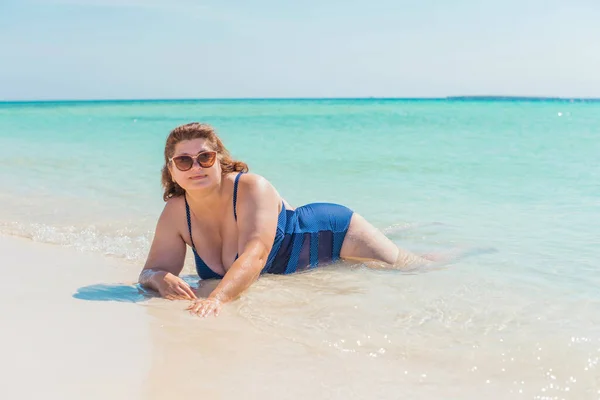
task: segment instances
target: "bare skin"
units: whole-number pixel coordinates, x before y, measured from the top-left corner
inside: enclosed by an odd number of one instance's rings
[[[239,181],[237,204],[237,223],[234,218],[232,201],[235,173],[223,174],[218,161],[211,168],[203,168],[196,161],[189,171],[180,171],[170,163],[169,168],[172,177],[186,192],[186,197],[191,210],[192,232],[197,252],[212,270],[224,276],[217,286],[206,299],[198,299],[188,284],[178,276],[183,268],[187,245],[192,245],[187,225],[184,197],[169,198],[157,223],[153,241],[146,263],[139,277],[140,284],[158,291],[162,297],[172,300],[180,299],[191,300],[188,310],[200,316],[217,315],[224,304],[237,298],[257,280],[264,267],[274,241],[278,215],[283,200],[274,187],[263,177],[249,173],[243,175]],[[341,259],[364,261],[371,266],[404,270],[431,264],[437,260],[431,257],[422,257],[399,248],[382,233],[358,214],[354,213],[340,253]],[[174,155],[195,155],[202,151],[212,150],[203,138],[179,142],[176,146]]]

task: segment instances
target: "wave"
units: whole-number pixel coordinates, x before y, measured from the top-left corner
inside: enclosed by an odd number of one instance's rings
[[[79,227],[73,226],[54,226],[36,223],[9,222],[11,223],[0,223],[0,233],[7,235],[27,238],[37,242],[66,246],[71,247],[83,252],[93,252],[134,262],[143,262],[147,255],[153,236],[153,231],[141,232],[131,228],[127,228],[115,230],[107,230],[94,226]]]

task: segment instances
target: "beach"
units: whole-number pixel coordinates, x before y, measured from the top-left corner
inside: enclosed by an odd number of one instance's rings
[[[131,303],[99,302],[78,300],[73,297],[78,289],[94,282],[104,281],[108,276],[117,279],[126,278],[127,272],[119,270],[118,264],[100,257],[73,252],[65,248],[32,242],[23,238],[0,237],[0,250],[3,275],[1,293],[3,329],[2,338],[2,373],[5,378],[0,390],[3,398],[25,399],[46,398],[139,398],[140,386],[132,383],[140,380],[145,375],[150,358],[147,324],[148,318]]]
[[[599,399],[600,395],[600,278],[597,223],[600,213],[597,154],[598,104],[549,102],[338,100],[237,101],[14,103],[0,105],[0,251],[2,319],[1,366],[6,382],[0,385],[1,398],[159,399],[198,396],[226,399],[251,398],[320,398]],[[494,248],[434,271],[405,272],[372,270],[361,264],[343,262],[291,276],[263,275],[241,298],[225,306],[219,318],[200,319],[186,312],[187,301],[166,301],[136,285],[163,205],[159,177],[165,134],[178,123],[199,119],[216,125],[233,154],[270,179],[292,206],[312,201],[337,201],[359,212],[400,246],[417,251]],[[199,281],[189,251],[182,275],[202,297],[209,294],[216,281]]]
[[[461,305],[461,311],[446,303],[466,293],[477,296],[477,281],[454,282],[449,290],[440,279],[416,280],[407,275],[403,293],[369,293],[356,275],[371,273],[357,268],[348,276],[334,269],[296,279],[266,279],[242,299],[227,306],[218,318],[201,319],[184,312],[185,301],[165,301],[135,287],[133,280],[137,271],[128,264],[51,245],[34,243],[22,238],[1,237],[0,242],[4,275],[2,291],[3,320],[12,322],[3,333],[3,371],[10,378],[2,388],[7,398],[27,398],[154,399],[202,395],[225,399],[270,397],[295,398],[309,396],[320,398],[432,398],[442,395],[455,398],[535,398],[531,394],[559,394],[566,398],[592,398],[597,386],[598,341],[587,337],[567,337],[559,331],[561,323],[547,316],[528,319],[519,300],[505,298],[498,301],[510,301],[509,312],[500,313],[492,304],[479,304],[474,300]],[[587,315],[597,327],[597,303],[580,302],[577,311]],[[466,316],[482,305],[485,311]],[[415,330],[429,326],[427,334]],[[510,331],[517,324],[519,332]]]

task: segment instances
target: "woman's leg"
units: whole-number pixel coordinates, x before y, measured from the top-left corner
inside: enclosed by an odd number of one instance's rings
[[[379,267],[405,270],[409,270],[419,266],[432,265],[435,260],[431,257],[423,257],[399,248],[379,230],[372,225],[364,218],[355,212],[352,216],[348,230],[341,248],[340,257],[344,259],[367,261],[367,265],[373,267]],[[374,261],[377,263],[368,263],[368,261]]]

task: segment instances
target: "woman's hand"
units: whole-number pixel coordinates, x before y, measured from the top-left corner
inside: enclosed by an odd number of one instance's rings
[[[162,278],[157,276],[157,285],[158,291],[163,298],[170,300],[192,300],[197,299],[189,284],[174,274],[167,272]]]
[[[204,299],[199,299],[193,302],[187,309],[190,313],[195,314],[201,317],[205,317],[211,315],[218,316],[223,304],[221,301],[216,298],[206,298]]]

